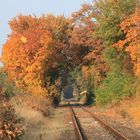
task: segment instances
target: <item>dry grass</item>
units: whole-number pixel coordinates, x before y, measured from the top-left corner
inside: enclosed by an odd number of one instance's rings
[[[68,111],[70,110],[62,109],[64,108],[60,109],[49,108],[49,110],[47,104],[44,100],[33,98],[31,98],[27,96],[20,96],[12,99],[11,101],[16,111],[16,113],[19,117],[23,118],[23,120],[22,124],[25,131],[25,135],[22,138],[22,140],[48,140],[62,140],[67,139],[67,136],[74,136],[74,134],[71,134],[71,128],[73,128],[73,126],[69,127],[69,121],[72,119],[67,120],[67,117],[63,117],[66,116],[70,116],[70,114],[67,115],[65,114],[70,112]],[[43,111],[47,108],[46,112],[50,114],[46,116],[45,117]]]
[[[70,131],[69,125],[68,121],[67,123],[65,122],[64,113],[66,113],[66,111],[64,110],[61,111],[61,110],[54,111],[55,110],[51,109],[52,112],[50,116],[46,117],[41,113],[41,112],[24,107],[21,110],[20,107],[17,110],[17,112],[20,116],[24,118],[24,120],[23,125],[25,130],[25,134],[22,138],[22,140],[32,140],[30,139],[37,140],[63,140],[67,138],[67,135],[71,135],[69,133]],[[56,114],[53,114],[53,110],[55,113]]]
[[[48,109],[49,107],[47,103],[47,100],[45,100],[41,98],[37,98],[30,95],[18,95],[20,96],[16,96],[11,99],[11,103],[13,106],[16,112],[17,116],[22,117],[20,118],[25,118],[23,119],[27,121],[25,122],[31,121],[33,120],[34,122],[42,120],[45,117],[42,115],[47,115]]]
[[[133,119],[136,123],[140,123],[140,98],[137,98],[129,102],[126,106],[126,110],[128,113]]]
[[[132,99],[128,99],[123,101],[122,102],[115,105],[111,107],[106,108],[100,112],[102,112],[102,113],[113,118],[117,120],[117,119],[130,120],[136,125],[140,126],[140,96],[138,96]]]
[[[24,131],[25,129],[25,134],[22,138],[22,140],[29,140],[35,138],[33,139],[41,140],[41,134],[45,131],[41,128],[44,127],[46,124],[46,117],[43,115],[42,110],[47,112],[47,105],[46,101],[39,98],[33,97],[29,95],[18,95],[20,96],[13,97],[11,101],[11,103],[13,106],[15,110],[17,116],[23,119],[22,124]]]

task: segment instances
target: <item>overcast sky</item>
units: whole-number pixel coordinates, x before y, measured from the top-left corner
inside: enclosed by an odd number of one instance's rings
[[[43,14],[51,13],[55,15],[65,14],[63,15],[68,16],[71,14],[71,13],[80,9],[81,4],[86,3],[90,3],[94,0],[1,0],[0,7],[0,55],[1,57],[2,47],[2,46],[5,42],[8,34],[10,34],[10,29],[8,25],[8,21],[14,17],[20,14],[26,15],[33,14],[39,16]]]

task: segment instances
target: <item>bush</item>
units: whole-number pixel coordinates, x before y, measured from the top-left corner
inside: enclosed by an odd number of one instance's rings
[[[15,91],[14,84],[7,79],[7,74],[5,73],[1,70],[0,73],[0,80],[1,94],[7,98],[9,98],[15,95],[14,91],[14,89]]]
[[[21,125],[19,128],[19,124],[21,120],[16,116],[15,111],[8,100],[7,99],[7,98],[0,95],[0,102],[1,100],[0,105],[0,139],[3,140],[19,140],[20,138],[23,134],[23,129],[21,129]]]
[[[114,65],[113,63],[111,70],[108,74],[107,76],[103,81],[101,85],[97,88],[95,92],[96,92],[96,100],[97,104],[101,105],[114,104],[117,102],[118,102],[126,97],[130,97],[134,95],[135,93],[135,85],[136,87],[135,79],[134,77],[126,73],[123,73],[120,67],[120,64],[115,63]]]

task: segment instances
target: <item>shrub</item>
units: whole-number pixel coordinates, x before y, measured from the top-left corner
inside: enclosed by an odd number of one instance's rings
[[[15,95],[14,91],[15,89],[14,88],[14,84],[7,79],[7,74],[1,70],[0,73],[0,80],[1,94],[7,98],[9,98]]]
[[[20,119],[16,116],[15,111],[8,100],[7,99],[7,98],[2,96],[1,94],[0,97],[0,102],[1,100],[0,105],[0,139],[3,140],[19,140],[19,139],[23,134],[23,130],[19,126],[18,124],[20,123]]]
[[[105,78],[100,86],[95,90],[96,94],[96,100],[97,104],[102,105],[110,104],[114,104],[119,101],[126,97],[130,97],[134,95],[135,93],[135,85],[136,87],[135,79],[134,77],[126,73],[123,73],[120,67],[120,64],[116,64],[118,63],[114,64],[113,63],[111,70],[108,74],[106,78]]]

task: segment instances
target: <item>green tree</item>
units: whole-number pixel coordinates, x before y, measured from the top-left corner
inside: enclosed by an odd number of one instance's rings
[[[115,102],[120,100],[124,97],[126,97],[129,95],[133,95],[136,91],[132,91],[129,87],[126,87],[126,85],[131,85],[131,89],[132,87],[135,89],[134,78],[135,80],[132,70],[132,65],[130,61],[130,58],[126,52],[122,51],[123,52],[118,52],[116,48],[113,47],[113,44],[124,38],[125,36],[124,32],[120,29],[119,24],[128,16],[134,12],[137,5],[138,5],[138,1],[136,0],[100,0],[96,3],[95,7],[97,12],[98,13],[96,18],[98,27],[97,26],[96,33],[97,36],[102,38],[104,42],[103,43],[105,47],[103,54],[104,54],[104,58],[109,67],[109,70],[106,77],[102,82],[102,83],[96,90],[96,99],[97,103],[106,104]],[[128,66],[130,70],[128,72]]]

